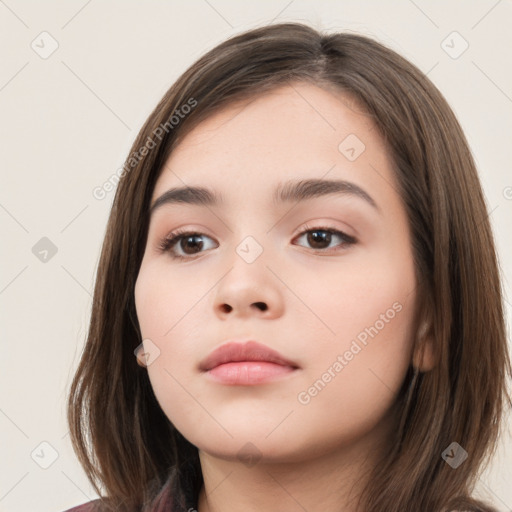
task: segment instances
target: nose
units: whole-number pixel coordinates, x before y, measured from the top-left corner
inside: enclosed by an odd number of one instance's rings
[[[253,308],[262,311],[266,311],[270,308],[269,307],[266,302],[254,302],[249,304],[249,309]],[[227,303],[220,304],[220,308],[223,312],[228,313],[232,311],[234,309],[232,305]],[[239,309],[241,308],[236,308]]]
[[[217,285],[214,303],[215,311],[218,316],[225,319],[227,315],[241,317],[259,316],[265,318],[274,318],[282,315],[284,307],[283,302],[283,282],[276,277],[274,269],[268,266],[268,259],[264,252],[253,261],[246,260],[237,253],[230,261],[231,265],[228,271],[220,280]]]

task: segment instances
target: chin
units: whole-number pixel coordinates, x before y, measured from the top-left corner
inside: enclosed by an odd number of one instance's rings
[[[315,439],[308,439],[303,436],[294,437],[287,433],[276,430],[269,435],[270,430],[266,428],[262,431],[256,429],[252,424],[252,428],[238,429],[228,429],[233,437],[229,437],[223,430],[221,435],[217,430],[216,435],[208,434],[204,435],[195,432],[192,436],[184,436],[201,451],[210,456],[227,461],[240,462],[248,467],[252,467],[258,463],[295,463],[318,455],[319,446]]]

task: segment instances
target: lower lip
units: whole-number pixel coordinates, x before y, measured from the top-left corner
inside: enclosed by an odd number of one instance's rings
[[[246,361],[242,362],[236,362],[224,363],[205,372],[213,379],[224,384],[233,385],[254,385],[275,380],[294,372],[296,369],[290,366],[285,366],[269,362],[263,362]]]

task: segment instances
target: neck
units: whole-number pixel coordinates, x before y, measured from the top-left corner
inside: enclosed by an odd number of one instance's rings
[[[200,491],[198,502],[198,512],[267,512],[278,510],[282,512],[298,512],[306,510],[310,512],[361,512],[357,507],[358,499],[363,487],[368,481],[369,472],[378,462],[383,453],[389,431],[381,428],[380,436],[376,436],[374,432],[354,443],[336,448],[327,447],[319,455],[319,447],[313,447],[312,452],[302,460],[290,462],[262,457],[255,465],[244,464],[241,460],[222,459],[200,450],[199,454],[204,483]]]

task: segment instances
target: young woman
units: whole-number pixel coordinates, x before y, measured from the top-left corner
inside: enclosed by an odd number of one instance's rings
[[[250,30],[223,42],[192,65],[167,92],[140,131],[120,175],[99,264],[89,335],[70,393],[68,414],[73,445],[86,473],[102,498],[71,510],[232,512],[236,511],[408,512],[495,511],[493,507],[471,496],[479,475],[494,453],[510,398],[506,383],[511,371],[496,253],[481,186],[464,133],[441,94],[422,72],[391,50],[364,36],[342,33],[323,34],[302,23],[283,23]]]

